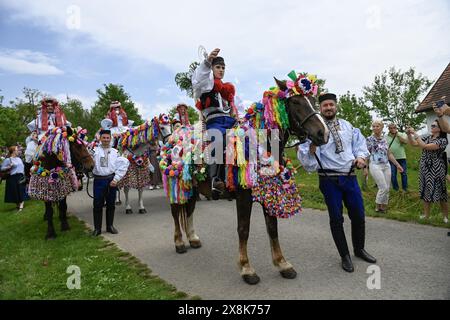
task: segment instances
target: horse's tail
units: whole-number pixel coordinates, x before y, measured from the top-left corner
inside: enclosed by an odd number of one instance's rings
[[[181,227],[185,234],[187,235],[188,233],[188,223],[187,208],[187,204],[183,204],[179,206],[180,210],[179,215]]]

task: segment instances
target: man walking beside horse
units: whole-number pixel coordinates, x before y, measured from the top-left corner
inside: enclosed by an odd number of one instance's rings
[[[365,167],[365,160],[369,155],[365,139],[359,129],[355,128],[345,120],[336,118],[337,108],[337,99],[335,94],[327,93],[319,96],[320,112],[330,131],[330,138],[327,144],[317,147],[308,140],[299,146],[298,157],[305,169],[310,172],[317,170],[319,175],[319,187],[324,197],[329,212],[331,232],[339,253],[342,259],[342,268],[348,272],[353,272],[354,268],[349,252],[343,226],[343,202],[346,207],[351,221],[353,250],[356,256],[370,263],[376,263],[376,259],[365,251],[365,214],[363,200],[354,169]]]

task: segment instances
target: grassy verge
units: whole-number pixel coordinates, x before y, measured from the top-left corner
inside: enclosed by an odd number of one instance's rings
[[[369,173],[369,179],[366,187],[363,183],[364,180],[360,169],[357,173],[362,191],[367,216],[376,217],[380,217],[395,220],[450,228],[450,224],[444,224],[442,215],[438,204],[432,206],[431,216],[429,220],[420,220],[419,216],[422,212],[422,203],[419,197],[418,189],[418,171],[420,154],[420,150],[407,146],[408,172],[408,182],[409,188],[408,192],[390,190],[389,211],[385,214],[380,214],[375,211],[375,200],[377,191],[375,184]],[[303,201],[303,207],[326,210],[326,206],[322,195],[318,186],[318,177],[316,173],[310,174],[306,172],[303,168],[299,168],[295,178],[299,186]],[[295,166],[299,166],[294,149],[289,149],[286,154],[292,159]]]
[[[4,194],[4,182],[0,188],[0,299],[144,299],[169,300],[187,298],[186,293],[178,292],[176,288],[153,275],[146,265],[141,263],[134,257],[118,249],[113,243],[106,241],[100,237],[94,238],[89,235],[88,230],[83,223],[74,217],[69,218],[71,230],[64,233],[58,231],[58,239],[51,241],[45,241],[46,225],[42,219],[44,210],[43,202],[29,201],[25,203],[25,208],[22,213],[17,214],[14,204],[3,204]],[[68,290],[66,283],[68,278],[74,273],[66,273],[67,268],[72,265],[79,266],[81,273],[81,289]],[[55,219],[55,226],[59,227],[59,221]]]

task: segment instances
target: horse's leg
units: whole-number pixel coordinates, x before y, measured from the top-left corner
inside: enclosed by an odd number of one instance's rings
[[[52,202],[47,202],[46,200],[45,204],[46,214],[48,226],[47,230],[47,234],[45,238],[46,240],[50,239],[54,239],[56,238],[56,234],[53,223],[53,211]]]
[[[143,214],[147,213],[147,212],[144,206],[143,199],[143,188],[139,189],[138,190],[139,205],[139,209],[138,213]]]
[[[131,206],[129,202],[129,190],[131,190],[127,187],[124,187],[125,201],[126,210],[126,214],[132,214],[133,212]]]
[[[243,189],[238,191],[236,200],[237,210],[238,228],[237,228],[239,239],[239,262],[238,266],[240,270],[240,273],[244,281],[248,284],[256,284],[260,281],[259,277],[251,266],[249,260],[247,252],[247,243],[249,235],[250,221],[252,207],[252,203],[251,190],[245,190]]]
[[[189,239],[190,247],[193,248],[199,248],[202,246],[201,242],[199,238],[196,234],[194,228],[193,218],[193,214],[195,210],[196,200],[197,202],[198,191],[194,190],[194,196],[190,198],[187,204],[186,203],[187,217],[187,230],[186,230],[188,241]]]
[[[175,204],[171,204],[171,210],[174,222],[175,229],[174,238],[175,246],[177,254],[178,253],[183,253],[187,252],[185,245],[182,238],[182,234],[180,226],[179,216],[181,212],[182,208],[182,205]]]
[[[58,206],[59,213],[59,217],[61,224],[61,231],[66,231],[70,230],[70,227],[68,223],[67,216],[67,205],[66,198],[62,199],[64,200],[59,201]]]
[[[268,215],[264,207],[263,208],[267,231],[270,238],[270,243],[271,247],[273,264],[277,267],[280,273],[283,277],[288,279],[292,279],[296,278],[297,274],[293,267],[290,263],[286,261],[284,257],[279,243],[277,225],[277,218]]]
[[[117,192],[117,196],[115,204],[117,205],[121,205],[122,204],[120,195],[121,193],[120,194],[120,190],[118,187]]]

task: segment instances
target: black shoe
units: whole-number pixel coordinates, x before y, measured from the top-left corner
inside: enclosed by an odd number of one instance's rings
[[[360,249],[359,251],[355,251],[355,256],[360,258],[366,261],[367,262],[372,263],[376,263],[376,259],[365,251],[364,249]]]
[[[92,236],[99,236],[101,234],[101,230],[95,229],[92,234]]]
[[[111,227],[107,227],[107,232],[111,233],[112,234],[117,234],[119,233],[117,229],[113,226],[109,226]]]
[[[347,272],[351,273],[355,270],[354,269],[350,255],[347,255],[342,258],[342,268]]]

